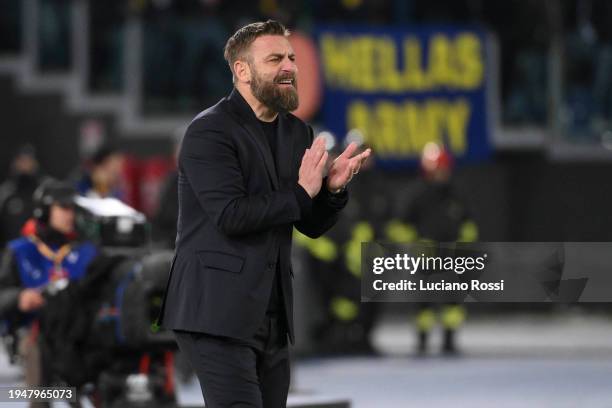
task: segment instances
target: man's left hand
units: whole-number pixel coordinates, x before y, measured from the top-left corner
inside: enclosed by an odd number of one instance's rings
[[[357,149],[357,145],[354,143],[350,143],[345,150],[333,162],[328,172],[327,185],[327,189],[332,193],[340,190],[348,184],[354,175],[358,173],[362,165],[371,154],[371,149],[367,149],[362,153],[354,155],[354,154]]]

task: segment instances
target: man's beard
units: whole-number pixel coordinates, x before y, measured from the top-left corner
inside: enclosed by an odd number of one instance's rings
[[[293,75],[282,75],[278,76],[272,81],[267,81],[259,75],[257,71],[251,65],[251,70],[253,74],[250,84],[250,88],[254,96],[264,105],[274,112],[287,112],[294,111],[299,106],[299,100],[297,90],[297,78]],[[281,88],[280,81],[284,79],[293,79],[293,86],[285,89]]]

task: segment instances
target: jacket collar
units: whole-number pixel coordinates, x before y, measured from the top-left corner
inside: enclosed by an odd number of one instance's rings
[[[278,118],[278,133],[276,150],[277,154],[277,162],[275,163],[270,147],[259,121],[251,108],[239,92],[234,88],[228,98],[234,114],[237,118],[240,125],[247,130],[254,139],[262,157],[272,183],[275,189],[279,189],[279,172],[283,179],[290,178],[292,156],[293,152],[293,139],[291,135],[290,123],[286,113],[279,113]]]

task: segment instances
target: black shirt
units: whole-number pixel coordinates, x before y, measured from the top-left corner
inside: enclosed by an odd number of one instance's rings
[[[270,122],[259,121],[270,146],[272,153],[274,159],[276,164],[276,150],[277,138],[278,120],[278,116],[274,121]]]
[[[270,298],[266,314],[269,315],[282,315],[284,309],[283,304],[281,282],[279,276],[279,264],[278,253],[276,256],[276,270]],[[278,134],[277,130],[278,128],[278,116],[274,121],[270,122],[259,121],[270,146],[273,158],[276,166],[277,160],[277,154],[276,150]]]

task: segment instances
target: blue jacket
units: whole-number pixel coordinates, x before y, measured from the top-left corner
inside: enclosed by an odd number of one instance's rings
[[[42,254],[39,251],[35,242],[28,238],[23,237],[9,242],[8,246],[13,252],[23,287],[32,288],[40,287],[49,283],[50,273],[54,267],[53,262]],[[85,274],[87,267],[97,253],[96,247],[92,244],[88,242],[78,243],[63,259],[61,265],[69,280],[79,279]],[[60,248],[52,246],[49,248],[55,251]]]
[[[88,242],[72,242],[74,246],[64,258],[61,264],[61,271],[57,272],[52,262],[40,253],[35,242],[28,238],[19,238],[9,242],[0,262],[0,320],[16,318],[23,322],[28,320],[34,315],[30,313],[25,316],[19,313],[18,304],[21,291],[25,288],[36,288],[45,286],[50,282],[51,274],[55,277],[71,280],[79,279],[84,276],[89,265],[98,252],[95,246]],[[50,245],[52,250],[58,250],[57,246]]]

